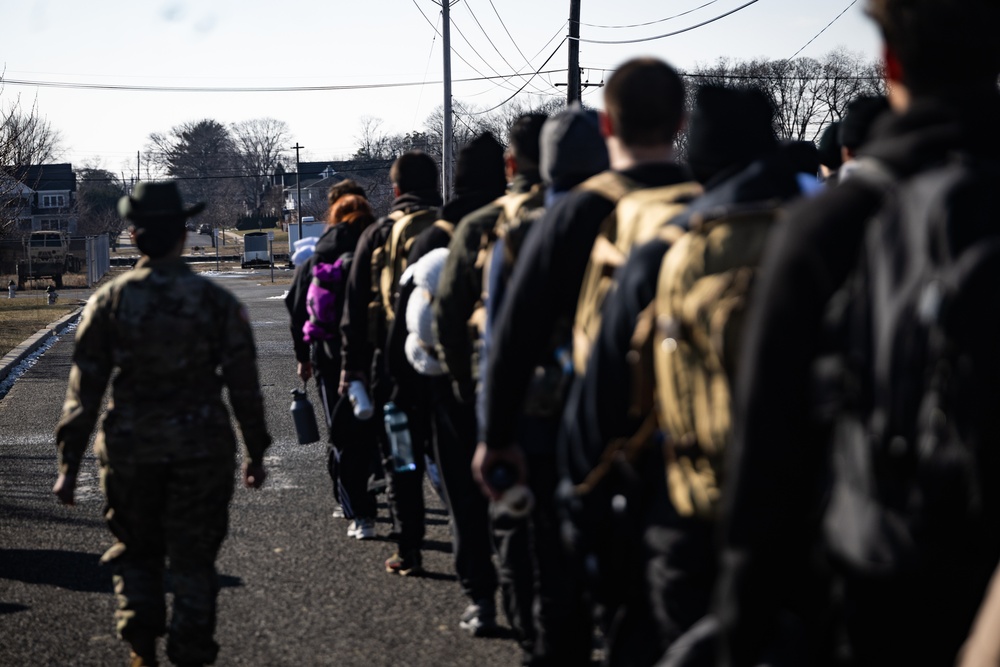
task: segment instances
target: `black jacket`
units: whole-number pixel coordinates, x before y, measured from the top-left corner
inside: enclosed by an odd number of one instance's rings
[[[575,189],[554,205],[530,230],[519,255],[492,332],[486,381],[489,394],[486,411],[485,440],[488,447],[501,448],[512,443],[528,381],[537,366],[550,363],[544,356],[552,351],[553,337],[560,323],[572,323],[585,270],[601,224],[614,208],[614,203],[594,192]],[[643,165],[623,172],[628,177],[648,187],[667,185],[688,180],[685,170],[676,165],[664,163]]]
[[[377,336],[374,342],[369,335],[369,305],[372,301],[372,276],[371,263],[373,250],[386,242],[394,220],[386,216],[377,221],[362,233],[357,245],[348,281],[345,310],[341,324],[343,371],[362,374],[370,379],[376,350],[384,347],[384,338]],[[389,213],[400,211],[408,213],[440,206],[440,197],[436,192],[404,193],[394,201]]]
[[[779,606],[792,607],[805,579],[803,568],[815,539],[822,507],[818,490],[827,467],[827,451],[809,419],[811,364],[816,359],[826,304],[856,265],[867,224],[882,202],[881,192],[859,179],[848,178],[790,211],[776,234],[760,275],[754,309],[749,315],[734,402],[734,431],[724,503],[723,555],[718,610],[723,627],[726,665],[756,665],[776,631]],[[1000,153],[1000,98],[994,93],[987,98],[949,104],[916,98],[905,115],[882,117],[873,130],[873,140],[859,152],[876,158],[902,178],[942,162],[956,149],[995,159]],[[917,633],[908,645],[924,647],[935,638]],[[882,618],[872,632],[882,632],[899,618]],[[941,609],[939,619],[956,611]],[[997,469],[989,470],[996,486]],[[947,573],[932,573],[937,581]]]
[[[303,326],[308,319],[306,304],[307,293],[312,279],[313,268],[318,261],[332,263],[346,253],[354,252],[362,232],[354,224],[339,224],[327,228],[317,242],[313,254],[303,263],[296,268],[289,291],[285,298],[285,303],[290,315],[290,325],[296,359],[300,363],[311,361],[310,344],[303,340]],[[321,346],[317,346],[316,357],[317,370],[322,374],[338,374],[340,369],[341,346],[339,337],[335,337]]]

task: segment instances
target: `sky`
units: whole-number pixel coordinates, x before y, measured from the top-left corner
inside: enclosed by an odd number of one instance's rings
[[[62,138],[62,161],[129,174],[152,133],[166,133],[180,124],[209,118],[224,124],[265,117],[286,121],[303,161],[335,160],[352,154],[364,116],[381,119],[383,131],[394,134],[422,128],[425,118],[443,103],[441,6],[432,0],[87,0],[24,0],[7,3],[0,59],[3,68],[0,106],[34,104]],[[878,33],[863,12],[864,0],[581,0],[581,40],[580,57],[584,81],[597,85],[615,66],[634,56],[653,55],[685,70],[720,59],[817,57],[841,47],[873,61],[879,53]],[[453,98],[484,109],[498,105],[521,89],[537,98],[565,95],[566,42],[570,0],[451,0]],[[585,103],[601,108],[600,87],[584,88]],[[122,90],[122,86],[202,90]],[[694,27],[684,33],[653,40],[646,39]],[[608,45],[597,41],[642,41]],[[512,79],[483,78],[516,73]]]

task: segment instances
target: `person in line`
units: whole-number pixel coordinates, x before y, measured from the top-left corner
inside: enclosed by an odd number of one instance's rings
[[[474,405],[459,401],[439,360],[433,332],[433,305],[440,276],[449,253],[448,246],[457,225],[504,194],[506,183],[504,167],[504,149],[492,134],[485,133],[476,137],[459,152],[456,162],[454,195],[441,209],[439,219],[416,238],[409,259],[408,276],[404,280],[396,310],[400,313],[390,334],[389,372],[414,408],[413,419],[427,419],[433,436],[434,458],[439,468],[443,492],[449,512],[455,569],[468,603],[459,620],[459,627],[475,636],[493,635],[496,630],[495,595],[499,579],[493,563],[494,550],[487,502],[472,478],[470,464],[477,440]]]
[[[489,261],[484,261],[498,242],[498,227],[508,231],[516,226],[523,232],[528,226],[522,222],[540,212],[544,193],[539,171],[539,135],[546,116],[539,113],[529,113],[516,118],[508,131],[506,151],[501,154],[500,172],[508,186],[502,196],[464,217],[455,230],[432,304],[437,355],[447,373],[456,401],[472,429],[462,435],[472,440],[466,443],[468,480],[485,510],[487,503],[472,479],[470,465],[481,423],[476,413],[476,401],[483,396],[479,370],[483,351],[488,296],[485,278]],[[528,532],[523,521],[494,516],[491,525],[500,563],[500,577],[504,612],[526,656],[533,655],[535,636],[532,604],[536,578],[530,552]],[[468,611],[473,619],[475,611],[471,606]]]
[[[891,113],[880,118],[858,156],[882,167],[864,177],[857,175],[790,210],[781,229],[777,230],[761,271],[755,308],[750,312],[734,402],[735,421],[727,490],[723,497],[722,563],[716,609],[723,628],[723,665],[756,666],[772,653],[784,627],[784,610],[794,609],[813,575],[817,542],[825,552],[847,545],[824,538],[826,500],[823,481],[831,475],[827,434],[814,417],[814,390],[822,333],[835,295],[859,266],[860,254],[892,253],[880,266],[901,276],[919,248],[900,238],[911,226],[885,224],[923,211],[900,209],[887,194],[937,170],[957,153],[965,154],[970,174],[996,174],[987,168],[1000,154],[999,42],[993,36],[1000,19],[1000,6],[988,0],[868,0],[867,11],[880,29]],[[982,444],[974,482],[983,492],[979,517],[958,511],[946,520],[957,532],[955,540],[939,543],[939,553],[924,553],[912,576],[869,576],[842,560],[836,568],[844,631],[839,652],[853,665],[952,665],[998,561],[997,437],[996,409],[998,313],[995,282],[982,291],[967,295],[967,303],[975,304],[976,320],[962,323],[963,376],[976,386],[962,434],[974,433]],[[995,205],[983,204],[955,210],[943,203],[938,218],[948,221],[947,252],[957,254],[979,239],[996,237]],[[832,663],[830,649],[819,646],[809,664]],[[893,316],[876,310],[873,321]],[[900,416],[889,409],[882,423]],[[852,334],[848,342],[864,341]]]
[[[185,208],[175,182],[141,182],[119,202],[120,215],[131,222],[130,236],[142,255],[135,268],[99,289],[86,305],[77,333],[67,393],[56,435],[59,454],[59,475],[53,491],[61,503],[73,505],[77,478],[83,455],[102,410],[102,398],[113,375],[111,399],[95,443],[106,501],[105,518],[117,541],[101,559],[111,564],[118,607],[116,614],[118,635],[132,647],[132,666],[157,665],[156,639],[167,631],[164,580],[165,560],[171,574],[173,597],[166,652],[172,663],[189,667],[214,663],[220,646],[214,641],[219,586],[215,562],[226,533],[235,469],[236,440],[221,389],[226,388],[246,449],[241,477],[248,488],[260,488],[265,479],[264,452],[271,443],[258,376],[255,347],[248,311],[228,290],[192,272],[181,258],[186,234],[184,222],[204,208],[204,203]]]
[[[564,197],[533,227],[521,250],[493,328],[485,385],[489,390],[482,438],[473,461],[473,472],[486,493],[497,499],[500,494],[487,481],[496,465],[513,467],[520,482],[528,484],[537,500],[532,517],[541,598],[546,634],[537,638],[534,664],[585,664],[590,658],[591,620],[586,606],[580,603],[580,583],[569,565],[569,558],[560,540],[554,495],[558,479],[555,446],[563,398],[552,397],[552,416],[536,420],[529,434],[519,430],[524,395],[538,367],[552,367],[556,349],[570,347],[569,325],[574,321],[581,288],[595,242],[605,220],[615,212],[617,201],[586,187],[588,180]],[[653,57],[626,61],[609,79],[604,89],[605,111],[601,116],[601,130],[606,139],[611,169],[641,188],[677,184],[689,180],[685,170],[673,162],[673,143],[684,113],[684,85],[674,69]]]
[[[367,489],[370,456],[368,450],[374,446],[374,432],[357,423],[341,432],[349,441],[337,441],[333,438],[334,414],[339,398],[341,351],[340,321],[343,310],[345,288],[352,255],[361,234],[375,220],[370,207],[357,183],[349,179],[330,187],[331,208],[328,213],[328,226],[316,243],[314,251],[306,261],[297,267],[285,303],[289,312],[298,376],[304,383],[315,377],[330,438],[327,461],[336,506],[333,513],[350,521],[348,536],[358,539],[372,539],[375,535],[376,502]],[[316,302],[311,313],[308,304],[311,293]],[[342,419],[351,420],[346,413]]]
[[[672,644],[708,613],[716,571],[715,522],[707,517],[681,515],[668,493],[665,456],[649,435],[635,461],[628,462],[631,475],[623,475],[570,506],[578,553],[596,565],[590,573],[593,596],[616,612],[606,628],[612,662],[628,664],[656,664]],[[640,323],[663,287],[661,269],[672,243],[663,238],[636,247],[619,273],[613,294],[606,302],[601,328],[584,376],[574,383],[564,414],[559,446],[568,481],[574,488],[587,482],[612,442],[637,437],[659,403],[661,376],[654,374],[652,352],[642,353]],[[706,192],[669,223],[686,230],[697,224],[754,224],[775,212],[777,205],[799,196],[797,144],[779,145],[772,126],[774,111],[767,97],[757,90],[707,85],[697,90],[689,123],[688,166]],[[625,512],[613,517],[611,500],[616,495],[629,499]],[[657,431],[668,431],[666,419],[657,418]],[[643,377],[655,378],[657,385],[641,383]]]
[[[383,407],[393,396],[395,388],[385,369],[388,329],[380,286],[373,283],[373,258],[383,251],[395,223],[407,216],[434,211],[434,216],[442,201],[438,188],[437,166],[431,156],[419,151],[411,151],[397,158],[389,171],[395,196],[388,215],[378,220],[362,233],[355,250],[346,290],[346,303],[341,324],[342,348],[341,394],[346,394],[351,381],[360,381],[365,387],[375,409],[373,419],[377,425],[383,422]],[[422,421],[413,422],[418,430],[411,433],[416,470],[399,473],[394,469],[389,439],[383,428],[376,429],[388,482],[387,493],[398,549],[384,562],[387,573],[405,576],[422,573],[421,550],[425,531],[424,514],[423,475],[430,434],[420,429]]]

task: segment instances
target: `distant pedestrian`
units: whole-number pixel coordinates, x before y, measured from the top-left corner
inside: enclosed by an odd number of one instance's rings
[[[51,285],[46,288],[46,297],[48,305],[54,305],[58,297],[58,294],[55,290],[54,286]]]
[[[8,298],[15,298],[17,287],[16,283],[13,279],[8,282]]]
[[[113,375],[111,398],[95,443],[106,501],[106,522],[118,541],[101,558],[111,564],[118,607],[115,613],[119,636],[132,646],[132,666],[156,665],[156,639],[167,630],[164,582],[164,563],[168,561],[174,596],[166,652],[173,664],[193,666],[214,663],[220,646],[213,639],[219,583],[214,563],[227,532],[229,502],[232,496],[236,440],[221,389],[225,386],[246,447],[242,478],[247,487],[260,488],[266,476],[262,458],[271,441],[264,419],[264,407],[257,371],[255,347],[247,310],[233,295],[210,280],[193,273],[181,258],[185,237],[185,220],[204,209],[203,203],[185,209],[175,182],[142,182],[118,204],[121,215],[132,223],[131,238],[143,255],[134,269],[101,288],[87,304],[78,330],[67,394],[56,436],[59,453],[59,476],[53,491],[62,503],[72,505],[80,463],[103,407],[102,398]]]

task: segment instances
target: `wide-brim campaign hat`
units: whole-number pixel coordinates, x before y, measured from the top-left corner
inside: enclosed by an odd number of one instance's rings
[[[135,222],[140,221],[173,220],[190,218],[204,210],[206,203],[200,202],[189,207],[185,207],[179,190],[175,181],[151,182],[138,182],[131,195],[122,196],[118,204],[118,211],[123,218]]]

